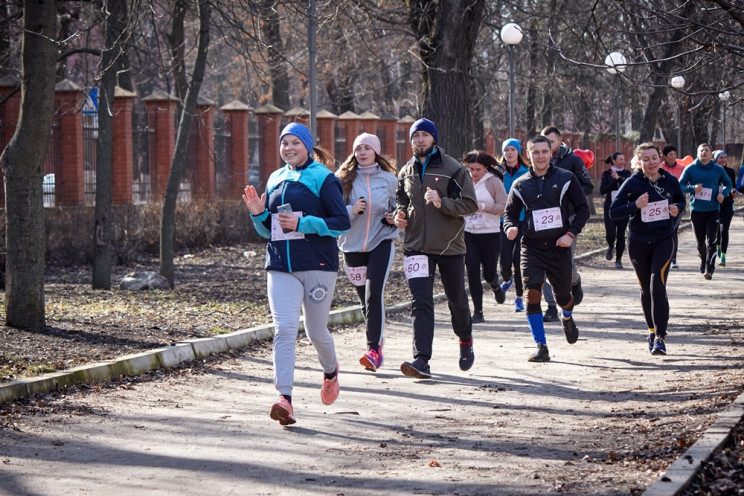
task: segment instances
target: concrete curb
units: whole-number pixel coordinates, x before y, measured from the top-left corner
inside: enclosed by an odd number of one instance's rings
[[[133,376],[163,367],[173,367],[185,362],[233,349],[240,349],[255,341],[267,340],[273,337],[275,329],[272,323],[251,328],[240,330],[225,335],[187,340],[172,346],[155,349],[140,353],[123,356],[117,359],[81,366],[68,370],[0,384],[0,405],[36,394],[44,394],[77,384],[116,379],[121,376]],[[345,325],[358,323],[364,320],[361,304],[333,311],[329,314],[329,325]],[[400,312],[410,308],[410,301],[386,307],[386,313]],[[442,293],[434,296],[435,302],[445,298]],[[303,322],[300,322],[300,331],[304,330]]]

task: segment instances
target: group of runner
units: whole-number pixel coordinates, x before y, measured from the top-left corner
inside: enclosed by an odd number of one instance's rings
[[[338,361],[327,323],[338,271],[338,249],[343,253],[343,268],[361,300],[366,328],[366,350],[358,360],[365,369],[375,372],[382,366],[385,322],[384,291],[394,258],[394,241],[403,234],[404,271],[411,295],[412,359],[399,365],[402,374],[421,379],[430,378],[434,326],[434,277],[438,268],[450,312],[452,327],[459,340],[459,368],[465,372],[474,365],[473,323],[483,322],[483,278],[488,283],[498,303],[504,303],[508,291],[515,286],[514,312],[524,312],[537,349],[527,358],[534,362],[550,361],[543,322],[560,319],[568,343],[576,343],[580,334],[571,314],[584,295],[574,261],[575,242],[590,215],[587,197],[594,188],[584,163],[561,140],[560,131],[552,126],[527,141],[524,159],[520,142],[512,137],[503,142],[501,162],[482,151],[472,151],[459,161],[443,152],[435,123],[419,118],[408,131],[414,155],[399,169],[382,155],[379,137],[364,133],[355,138],[351,154],[335,172],[328,153],[316,147],[311,132],[300,123],[290,123],[280,134],[280,154],[286,165],[272,173],[261,196],[250,184],[243,197],[258,233],[268,239],[266,260],[268,297],[275,330],[273,354],[275,387],[281,396],[270,408],[270,417],[285,426],[295,422],[292,401],[296,339],[301,316],[324,373],[320,395],[323,403],[330,406],[339,394]],[[665,289],[666,279],[676,248],[676,221],[686,206],[683,191],[690,193],[696,235],[710,235],[711,208],[730,195],[731,185],[721,178],[722,188],[711,194],[713,178],[705,153],[683,173],[683,182],[661,168],[661,152],[655,145],[643,144],[635,151],[640,170],[627,175],[618,156],[612,157],[609,177],[601,188],[610,198],[605,207],[605,218],[618,226],[607,256],[622,258],[624,223],[629,225],[628,253],[641,285],[641,302],[649,329],[649,352],[663,355],[669,312]],[[702,253],[706,278],[713,275],[709,257],[718,247],[707,242]],[[471,315],[465,283],[466,275],[475,312]],[[720,239],[721,261],[725,264],[726,239]],[[543,316],[541,305],[543,294],[549,307]]]

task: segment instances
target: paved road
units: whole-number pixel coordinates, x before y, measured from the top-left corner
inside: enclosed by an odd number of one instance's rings
[[[375,494],[639,494],[696,438],[744,385],[741,369],[744,364],[741,298],[744,294],[744,224],[739,214],[734,221],[727,268],[717,270],[711,282],[700,276],[690,230],[681,237],[680,268],[670,275],[669,287],[672,318],[666,358],[649,356],[635,277],[631,269],[617,270],[601,257],[581,265],[586,297],[574,314],[581,334],[578,344],[568,346],[558,323],[548,325],[548,341],[553,361],[543,365],[525,361],[534,348],[523,314],[513,314],[511,304],[488,303],[485,323],[475,326],[476,366],[465,374],[457,368],[457,341],[448,324],[446,304],[437,304],[437,334],[432,364],[433,380],[417,381],[399,374],[399,362],[410,359],[411,331],[407,314],[391,315],[386,333],[385,364],[378,374],[366,372],[356,363],[365,343],[361,327],[340,328],[335,338],[341,364],[341,394],[336,404],[325,408],[318,397],[321,373],[311,347],[304,340],[299,344],[294,402],[298,424],[284,429],[268,418],[268,407],[274,400],[270,348],[263,346],[209,366],[205,374],[169,374],[159,380],[49,400],[56,413],[24,418],[18,431],[0,431],[0,494],[50,495],[55,494]]]

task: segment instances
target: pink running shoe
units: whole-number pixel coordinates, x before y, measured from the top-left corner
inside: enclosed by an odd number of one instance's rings
[[[286,400],[283,396],[280,396],[279,400],[272,405],[270,413],[270,417],[274,420],[276,420],[283,426],[294,424],[297,421],[293,415],[293,408],[290,402]]]
[[[323,404],[327,405],[331,405],[337,398],[339,394],[340,386],[339,388],[338,374],[339,368],[337,362],[336,367],[336,373],[335,377],[331,380],[329,380],[324,377],[322,386],[320,394]]]
[[[383,365],[383,357],[381,347],[379,352],[372,349],[368,350],[359,360],[360,364],[366,368],[364,369],[374,372]]]

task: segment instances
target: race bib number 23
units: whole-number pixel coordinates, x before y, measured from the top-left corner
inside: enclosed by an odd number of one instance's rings
[[[560,207],[550,208],[532,211],[534,227],[536,231],[540,231],[549,229],[562,228],[563,224]]]

